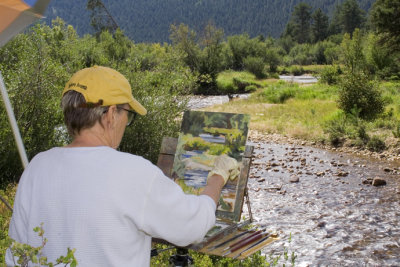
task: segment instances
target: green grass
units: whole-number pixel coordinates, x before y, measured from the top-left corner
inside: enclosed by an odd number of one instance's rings
[[[277,133],[306,140],[329,140],[328,135],[324,132],[324,128],[327,122],[331,120],[339,110],[336,103],[338,87],[323,84],[303,85],[288,83],[281,81],[267,80],[263,88],[258,89],[249,99],[244,99],[230,102],[220,105],[204,108],[208,111],[242,113],[251,114],[250,129],[270,133]],[[400,126],[400,82],[382,82],[380,85],[383,95],[387,101],[385,112],[381,117],[374,121],[370,122],[364,122],[368,135],[372,136],[379,135],[387,141],[394,138],[400,130],[398,130]],[[347,138],[351,138],[350,134]]]
[[[238,86],[234,82],[236,78],[236,80],[245,82],[249,84],[249,85],[253,85],[259,88],[267,86],[269,84],[275,80],[267,79],[257,79],[254,74],[244,71],[240,72],[236,71],[226,71],[219,73],[217,80],[217,86],[220,92],[228,92],[233,93],[239,90]]]

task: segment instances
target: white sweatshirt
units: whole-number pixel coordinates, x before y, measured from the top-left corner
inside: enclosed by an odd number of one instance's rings
[[[209,196],[187,195],[157,167],[141,157],[117,151],[108,147],[82,147],[80,148],[54,148],[39,154],[31,161],[21,178],[17,191],[9,232],[9,236],[19,242],[37,246],[41,245],[41,240],[32,229],[43,223],[44,234],[48,241],[43,250],[49,261],[54,262],[60,255],[66,255],[67,247],[76,249],[75,255],[79,266],[150,266],[151,237],[161,238],[179,246],[183,246],[200,241],[215,222],[215,203]],[[9,249],[6,256],[6,265],[14,265]]]

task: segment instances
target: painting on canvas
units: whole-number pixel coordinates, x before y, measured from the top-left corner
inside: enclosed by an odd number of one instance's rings
[[[200,194],[206,185],[208,174],[212,168],[216,157],[224,154],[235,159],[240,166],[245,148],[250,117],[246,114],[223,113],[217,112],[187,111],[184,114],[181,129],[174,161],[172,176],[177,184],[178,183],[186,193],[196,194]],[[240,178],[239,171],[235,176],[231,176],[222,191],[217,211],[230,212],[236,212],[237,206],[238,186]]]

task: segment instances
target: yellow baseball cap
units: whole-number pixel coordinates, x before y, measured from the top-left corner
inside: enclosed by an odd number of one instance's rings
[[[62,93],[62,95],[71,90],[77,91],[83,95],[87,103],[101,103],[101,106],[107,106],[127,103],[134,111],[141,115],[146,115],[147,111],[133,96],[131,87],[127,79],[122,74],[115,70],[107,67],[99,66],[94,66],[89,68],[85,68],[75,73],[67,83]]]

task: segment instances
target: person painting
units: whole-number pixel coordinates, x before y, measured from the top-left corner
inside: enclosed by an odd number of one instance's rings
[[[9,236],[20,243],[26,243],[32,246],[40,246],[42,241],[32,229],[43,224],[43,230],[48,241],[43,250],[43,254],[51,261],[64,254],[68,248],[76,248],[75,256],[80,266],[150,266],[151,237],[163,239],[178,246],[184,246],[201,241],[207,232],[215,224],[215,211],[221,190],[229,177],[232,169],[237,169],[237,162],[233,159],[223,155],[216,159],[214,168],[210,173],[203,194],[199,196],[184,194],[180,187],[162,173],[160,169],[144,158],[117,150],[126,128],[132,121],[136,114],[144,115],[148,112],[132,95],[131,87],[128,81],[122,74],[108,67],[95,66],[76,72],[67,83],[62,93],[61,105],[64,115],[64,121],[73,141],[65,147],[56,147],[35,156],[22,175],[17,191],[12,218],[10,223]],[[6,265],[14,266],[12,253],[9,248],[6,255]]]

